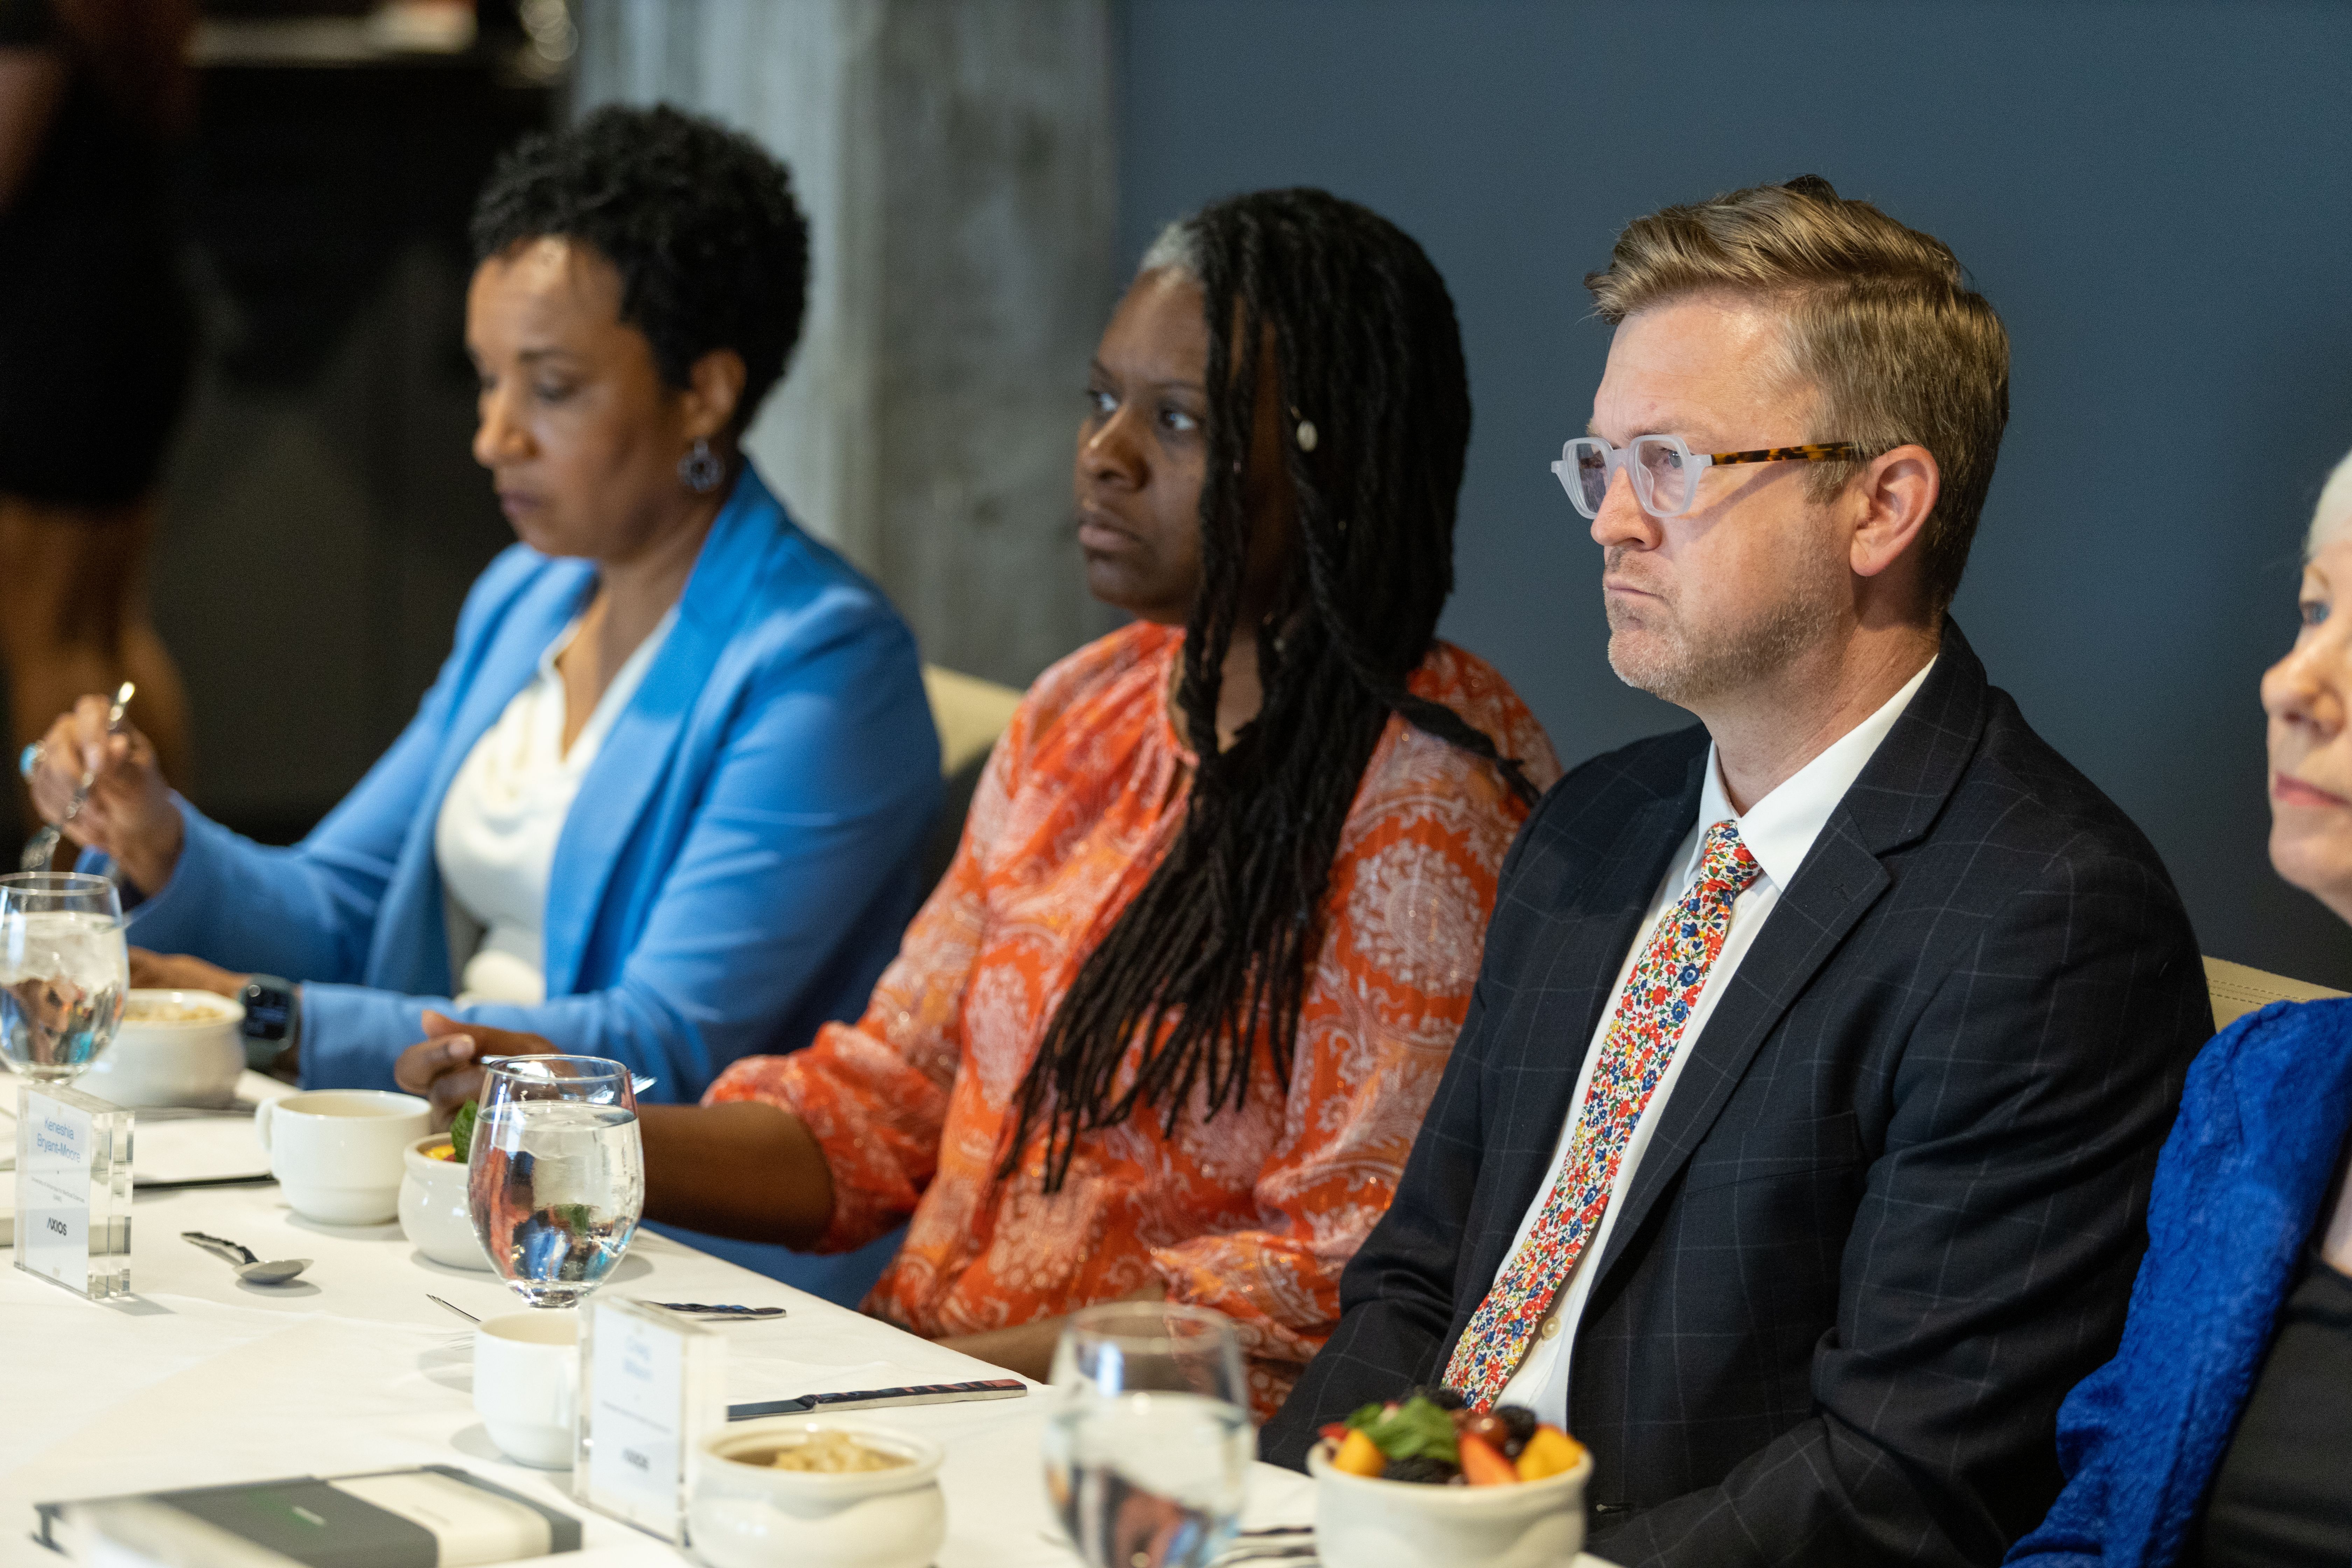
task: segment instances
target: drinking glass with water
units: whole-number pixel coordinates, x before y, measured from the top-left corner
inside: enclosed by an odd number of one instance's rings
[[[643,1211],[645,1170],[631,1071],[618,1061],[587,1057],[549,1055],[488,1058],[478,1116],[468,1151],[468,1197],[473,1226],[493,1267],[530,1305],[552,1308],[572,1307],[604,1283],[625,1254]]]
[[[1057,1344],[1043,1458],[1049,1503],[1077,1552],[1093,1568],[1200,1568],[1231,1543],[1255,1447],[1242,1352],[1232,1321],[1211,1310],[1168,1303],[1128,1301],[1086,1309],[1074,1315]]]
[[[129,981],[124,921],[115,885],[105,878],[77,873],[39,872],[0,876],[0,1053],[16,1072],[37,1081],[65,1084],[80,1075],[110,1046],[120,1022]]]

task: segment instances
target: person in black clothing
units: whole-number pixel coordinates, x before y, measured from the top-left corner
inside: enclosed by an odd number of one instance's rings
[[[1471,1011],[1389,1210],[1344,1274],[1340,1323],[1261,1440],[1265,1458],[1297,1466],[1325,1423],[1417,1384],[1443,1384],[1564,1426],[1591,1448],[1591,1552],[1621,1564],[1990,1564],[2042,1516],[2063,1481],[2053,1436],[2063,1390],[2113,1352],[2142,1243],[2140,1215],[2189,1059],[2211,1027],[2197,943],[2162,862],[2125,815],[2032,731],[1948,617],[2007,417],[2008,339],[1948,247],[1810,176],[1638,218],[1588,283],[1615,331],[1591,422],[1555,468],[1602,552],[1612,667],[1703,721],[1586,762],[1547,793],[1506,864]]]
[[[6,670],[15,752],[82,694],[136,679],[140,719],[171,776],[185,779],[187,718],[181,676],[147,617],[142,577],[158,512],[156,484],[192,370],[195,344],[193,307],[180,277],[170,187],[169,142],[187,119],[193,85],[184,58],[194,13],[187,0],[0,0],[0,663]]]
[[[2069,1483],[2045,1521],[2009,1558],[2024,1568],[2340,1568],[2352,1559],[2352,1186],[2345,1173],[2352,1119],[2352,1000],[2274,1004],[2240,1018],[2200,1053],[2158,1168],[2147,1222],[2149,1240],[2118,1354],[2067,1396],[2058,1434]],[[2352,921],[2352,615],[2335,612],[2352,589],[2352,458],[2344,459],[2322,491],[2307,539],[2294,645],[2261,681],[2268,728],[2273,866],[2284,879]]]

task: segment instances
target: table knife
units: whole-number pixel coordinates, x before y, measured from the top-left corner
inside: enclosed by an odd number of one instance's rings
[[[1016,1378],[940,1384],[810,1394],[789,1399],[731,1405],[728,1407],[728,1420],[738,1421],[771,1416],[824,1413],[844,1410],[1020,1397],[1025,1394],[1028,1385]]]

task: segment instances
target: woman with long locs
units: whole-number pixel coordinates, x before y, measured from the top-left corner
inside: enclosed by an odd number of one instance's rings
[[[805,1050],[738,1062],[695,1108],[646,1108],[648,1217],[821,1251],[856,1247],[908,1220],[908,1238],[866,1310],[1016,1371],[1044,1376],[1063,1316],[1103,1300],[1160,1297],[1217,1308],[1240,1324],[1260,1414],[1273,1409],[1337,1319],[1339,1273],[1386,1205],[1468,1005],[1503,855],[1534,794],[1559,772],[1542,731],[1494,670],[1433,635],[1452,583],[1452,532],[1471,416],[1459,334],[1444,281],[1409,237],[1362,207],[1307,189],[1230,198],[1170,228],[1152,247],[1101,339],[1073,474],[1089,589],[1136,620],[1053,667],[1034,684],[990,761],[956,857],[856,1026],[825,1026]],[[411,1047],[399,1078],[450,1109],[474,1089],[474,1058],[537,1043],[481,1029]]]

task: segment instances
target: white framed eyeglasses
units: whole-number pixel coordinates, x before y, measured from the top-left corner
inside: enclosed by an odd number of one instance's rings
[[[1616,470],[1627,468],[1638,500],[1648,513],[1663,519],[1684,515],[1694,503],[1700,474],[1711,467],[1786,461],[1816,462],[1864,459],[1864,448],[1852,442],[1820,443],[1712,454],[1694,454],[1679,436],[1656,434],[1636,437],[1622,449],[1597,437],[1574,437],[1564,444],[1561,458],[1550,467],[1580,514],[1596,520]]]

